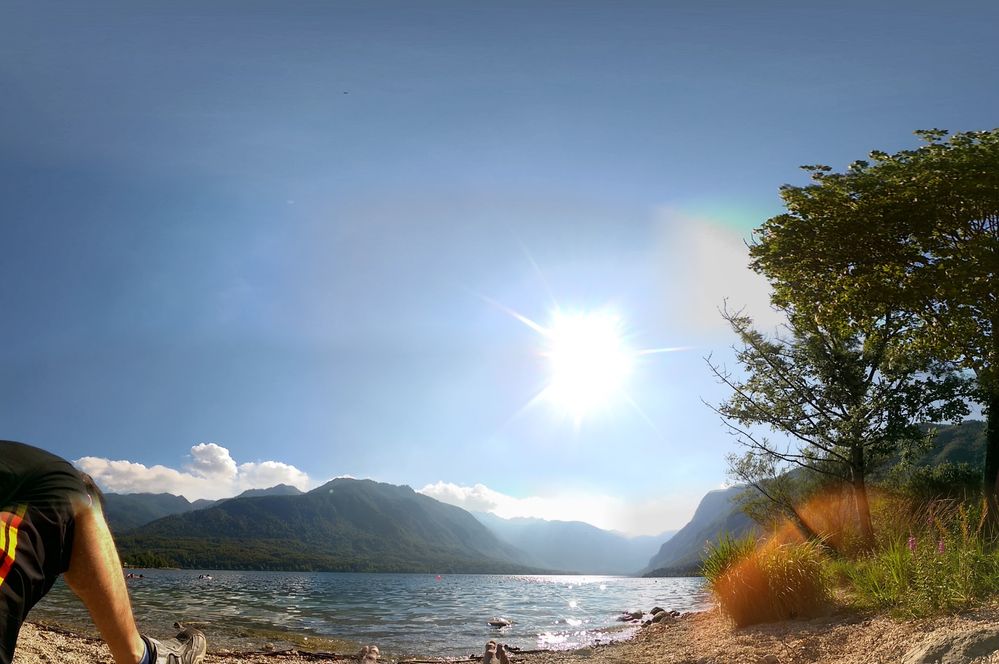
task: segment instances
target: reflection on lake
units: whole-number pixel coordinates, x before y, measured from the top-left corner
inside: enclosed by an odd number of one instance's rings
[[[274,642],[283,633],[378,644],[383,651],[398,656],[419,654],[455,656],[481,652],[484,642],[492,638],[526,649],[542,648],[565,649],[626,637],[635,630],[615,620],[623,610],[650,610],[654,605],[683,612],[708,608],[709,602],[702,578],[651,578],[557,575],[458,575],[255,572],[211,571],[212,579],[198,579],[205,570],[138,570],[145,578],[128,580],[139,628],[155,636],[168,636],[174,620],[198,626],[208,633],[211,648],[222,643],[258,647],[263,640]],[[61,582],[32,612],[32,618],[76,626],[89,624],[84,608]],[[513,620],[513,625],[498,630],[486,623],[495,616]]]

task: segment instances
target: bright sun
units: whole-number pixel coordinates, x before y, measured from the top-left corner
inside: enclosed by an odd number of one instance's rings
[[[543,331],[548,345],[544,352],[550,363],[550,381],[541,396],[578,422],[584,416],[605,407],[621,390],[633,367],[635,354],[625,346],[621,321],[617,316],[604,312],[569,314],[556,313],[551,325]]]
[[[544,341],[542,354],[549,362],[549,377],[546,385],[524,408],[545,402],[574,421],[578,429],[584,418],[598,411],[626,403],[652,426],[652,422],[625,390],[626,384],[635,365],[641,360],[655,354],[692,350],[686,346],[635,349],[628,346],[625,325],[617,315],[607,310],[596,310],[568,313],[557,306],[550,323],[547,327],[496,301],[484,296],[480,296],[541,336]]]

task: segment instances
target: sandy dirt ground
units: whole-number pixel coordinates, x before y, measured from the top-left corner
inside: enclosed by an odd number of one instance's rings
[[[567,652],[512,653],[512,664],[598,664],[624,662],[632,664],[795,664],[807,662],[858,664],[898,662],[906,652],[932,636],[985,628],[999,629],[999,606],[989,606],[963,614],[923,620],[900,621],[884,616],[871,616],[841,610],[816,619],[737,628],[716,611],[688,614],[671,621],[647,626],[631,641]],[[13,664],[31,664],[68,662],[114,664],[108,650],[101,641],[62,630],[29,623],[22,630]],[[358,660],[354,653],[258,652],[230,652],[213,650],[210,645],[205,664],[296,664],[310,662],[341,662]],[[411,662],[475,661],[438,658],[430,655],[418,660],[401,660]],[[975,660],[981,663],[999,661],[999,655]],[[386,654],[380,660],[389,663],[399,661]]]

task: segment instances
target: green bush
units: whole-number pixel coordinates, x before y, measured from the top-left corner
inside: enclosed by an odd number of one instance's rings
[[[903,501],[895,502],[895,519],[883,526],[877,545],[872,553],[847,565],[837,576],[846,576],[856,602],[865,607],[889,610],[902,616],[923,616],[962,609],[999,592],[999,554],[984,535],[985,504],[954,500],[937,500],[922,504]]]
[[[966,499],[970,496],[980,495],[982,483],[982,469],[966,463],[947,463],[930,466],[914,466],[901,463],[890,471],[885,482],[886,488],[898,492],[903,492],[911,498],[924,503],[939,499]]]

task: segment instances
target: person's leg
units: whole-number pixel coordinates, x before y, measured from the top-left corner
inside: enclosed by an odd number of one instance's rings
[[[74,516],[74,532],[69,567],[64,576],[66,582],[87,608],[97,628],[108,645],[117,664],[138,664],[145,653],[145,645],[136,627],[120,562],[114,543],[99,505],[95,500],[90,504],[83,503],[77,506]]]

